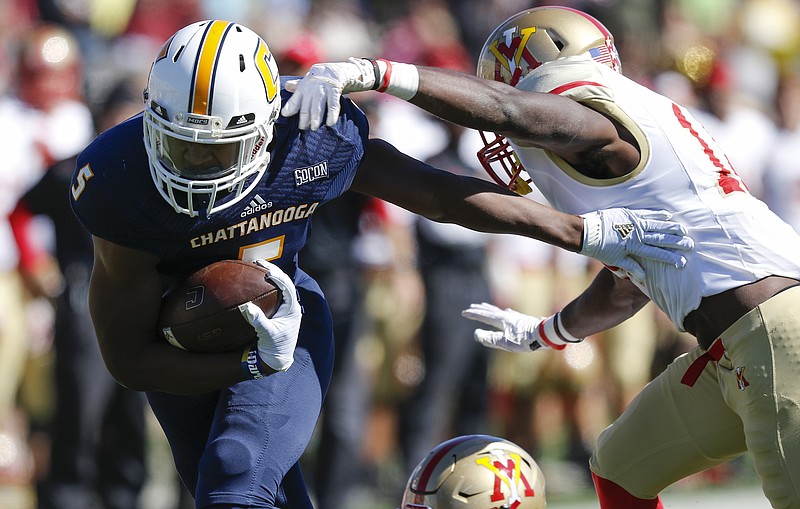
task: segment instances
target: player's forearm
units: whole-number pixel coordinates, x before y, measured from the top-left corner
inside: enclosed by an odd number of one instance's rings
[[[586,337],[609,329],[621,323],[638,312],[649,300],[640,290],[627,279],[621,279],[613,275],[609,270],[603,269],[598,274],[588,288],[575,299],[562,309],[561,316],[564,327],[573,335],[579,337]]]
[[[583,221],[581,217],[561,213],[485,180],[457,175],[433,168],[400,152],[385,141],[372,138],[350,189],[388,201],[417,214],[439,222],[454,223],[481,232],[523,235],[572,251],[580,251],[583,234]]]
[[[153,267],[156,261],[154,257],[95,238],[95,260],[89,292],[89,307],[100,350],[109,373],[122,385],[137,391],[158,391],[187,394],[199,394],[219,389],[245,379],[241,366],[241,353],[225,354],[191,354],[172,346],[157,336],[157,322],[161,301],[162,288],[159,276]]]
[[[127,388],[139,391],[158,391],[179,394],[201,394],[225,387],[244,379],[241,363],[241,353],[211,354],[194,354],[178,349],[156,335],[156,326],[153,319],[139,314],[135,310],[115,309],[113,300],[107,297],[100,303],[96,291],[92,300],[93,319],[100,349],[107,369],[114,379]]]
[[[124,355],[113,353],[106,355],[106,363],[112,375],[121,384],[133,390],[142,391],[156,391],[177,394],[203,394],[224,388],[245,379],[241,366],[241,352],[229,352],[217,354],[201,354],[185,352],[157,339],[134,354]]]
[[[577,102],[559,95],[520,90],[503,83],[444,69],[416,66],[419,76],[418,90],[409,102],[439,117],[472,129],[500,134],[521,143],[549,148],[559,153],[571,153],[586,147],[607,144],[612,136],[616,136],[616,128],[601,115]]]
[[[506,193],[493,187],[485,191],[465,190],[463,200],[452,201],[442,212],[441,222],[456,222],[472,229],[493,233],[514,234],[529,237],[576,253],[581,247],[584,221],[581,217],[562,213],[554,209],[513,193]]]
[[[515,92],[512,88],[499,83],[493,82],[469,75],[441,69],[417,66],[419,74],[419,88],[414,96],[409,102],[437,116],[472,129],[496,132],[504,132],[512,121],[508,108],[514,107],[515,103],[509,100],[508,94]]]

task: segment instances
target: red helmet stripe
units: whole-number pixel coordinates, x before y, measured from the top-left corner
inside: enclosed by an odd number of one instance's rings
[[[441,445],[438,450],[435,451],[432,458],[426,465],[419,477],[417,484],[417,491],[423,493],[428,491],[428,483],[434,471],[443,457],[444,457],[454,448],[464,442],[475,437],[469,435],[453,439]]]

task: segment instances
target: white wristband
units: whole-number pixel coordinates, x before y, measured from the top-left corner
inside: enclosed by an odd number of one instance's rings
[[[375,89],[379,92],[384,92],[405,100],[409,100],[415,96],[418,90],[419,84],[419,73],[416,66],[411,64],[393,62],[379,58],[376,62],[380,71],[381,78]]]
[[[562,318],[560,312],[555,314],[556,320],[556,333],[565,341],[569,343],[577,343],[582,341],[586,338],[577,338],[567,331],[563,323]]]
[[[567,343],[577,343],[583,341],[583,338],[576,338],[565,329],[562,322],[560,311],[541,322],[539,326],[539,338],[552,348],[559,350],[564,348]]]

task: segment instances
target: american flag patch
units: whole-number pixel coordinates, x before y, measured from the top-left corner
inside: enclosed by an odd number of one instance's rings
[[[602,47],[590,48],[589,52],[592,58],[600,63],[607,64],[611,62],[612,60],[611,54],[607,47],[601,46]]]
[[[619,71],[619,57],[616,49],[611,40],[607,38],[604,45],[589,49],[589,54],[592,59],[602,64],[607,65],[613,69]]]

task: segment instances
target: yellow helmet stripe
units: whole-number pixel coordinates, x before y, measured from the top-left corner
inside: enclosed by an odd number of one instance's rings
[[[537,32],[537,26],[532,27],[521,28],[520,33],[521,40],[519,45],[516,50],[514,57],[514,61],[517,66],[521,61],[529,40],[532,35]]]
[[[277,71],[273,56],[270,52],[265,42],[260,39],[255,58],[255,64],[261,76],[265,86],[267,99],[270,103],[274,100],[278,92],[278,84],[276,80]]]
[[[507,57],[501,53],[498,48],[499,40],[493,40],[488,50],[494,55],[496,59],[506,70],[510,70],[510,68]]]
[[[213,20],[207,28],[200,43],[200,50],[195,65],[189,111],[196,114],[209,115],[212,101],[211,93],[220,50],[226,34],[233,24],[225,21]]]

